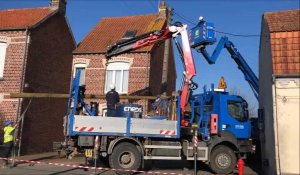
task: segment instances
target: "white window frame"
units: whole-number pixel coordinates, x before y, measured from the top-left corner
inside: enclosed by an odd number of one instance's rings
[[[78,69],[82,69],[85,70],[80,73],[82,74],[82,73],[85,75],[82,75],[81,74],[80,79],[81,77],[79,85],[82,86],[80,85],[85,85],[86,83],[86,70],[87,64],[85,63],[74,63],[73,70],[73,78],[74,78],[76,74],[76,70]]]
[[[129,73],[130,63],[126,62],[121,62],[115,61],[117,62],[112,62],[107,65],[106,69],[105,86],[104,91],[106,94],[109,90],[108,88],[110,84],[108,84],[108,71],[113,71],[113,83],[115,84],[120,83],[120,86],[118,86],[123,88],[121,90],[115,89],[121,94],[127,94],[128,92],[129,84]],[[124,90],[122,84],[123,86],[124,75],[124,71],[128,71],[128,76],[127,78],[128,82],[124,82],[127,83],[127,90]],[[121,82],[115,82],[116,80],[116,71],[121,71]]]
[[[4,70],[5,62],[6,58],[7,46],[8,45],[7,42],[4,42],[0,41],[0,80],[4,78]]]

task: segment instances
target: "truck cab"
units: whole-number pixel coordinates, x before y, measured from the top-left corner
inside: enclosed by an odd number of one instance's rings
[[[251,137],[251,127],[249,119],[248,121],[248,116],[247,103],[242,97],[238,96],[219,93],[218,93],[214,96],[213,103],[215,103],[215,110],[214,108],[213,112],[218,114],[219,118],[218,130],[222,132],[227,131],[231,133],[238,139],[246,139]],[[217,105],[219,104],[227,104],[225,105]]]
[[[235,95],[231,95],[223,89],[214,90],[206,91],[205,88],[202,94],[193,95],[190,102],[192,107],[192,115],[190,119],[190,123],[198,123],[198,130],[204,140],[208,139],[214,135],[222,135],[222,133],[228,133],[225,135],[230,135],[237,140],[248,140],[251,136],[251,123],[249,119],[248,109],[248,105],[246,101],[240,96]],[[217,128],[213,129],[214,124]]]

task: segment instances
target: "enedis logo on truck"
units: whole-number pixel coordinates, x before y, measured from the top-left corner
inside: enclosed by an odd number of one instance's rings
[[[136,107],[124,107],[124,112],[142,112],[142,108]]]
[[[238,129],[244,129],[244,126],[242,125],[235,125],[235,128]]]

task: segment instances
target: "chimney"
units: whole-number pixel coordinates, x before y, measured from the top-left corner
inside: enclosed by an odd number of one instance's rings
[[[58,9],[61,14],[65,15],[66,11],[66,0],[50,0],[50,8],[53,9]]]
[[[168,14],[167,7],[165,1],[166,0],[162,0],[161,3],[160,7],[159,8],[159,12],[160,16],[165,17],[167,17],[167,12]]]

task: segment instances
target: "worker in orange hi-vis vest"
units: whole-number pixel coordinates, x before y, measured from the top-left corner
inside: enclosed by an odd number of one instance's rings
[[[224,78],[223,75],[220,80],[218,85],[218,89],[222,89],[226,90],[227,86]]]
[[[8,165],[8,159],[11,154],[13,148],[14,140],[14,133],[15,129],[17,126],[17,124],[13,126],[13,121],[9,120],[5,122],[4,133],[4,149],[3,154],[4,158],[6,158],[5,162],[7,162],[3,165],[4,167]]]

